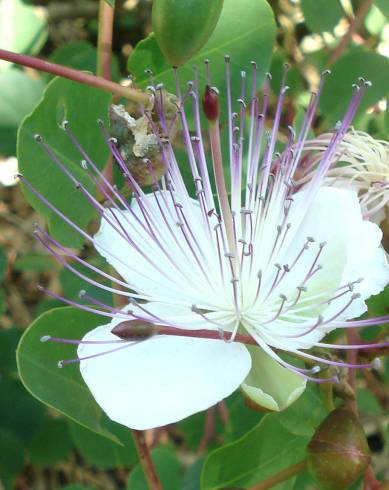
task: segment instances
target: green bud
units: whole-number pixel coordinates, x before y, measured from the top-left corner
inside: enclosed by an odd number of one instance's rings
[[[324,490],[345,490],[363,474],[370,461],[370,453],[365,434],[359,420],[353,412],[345,407],[341,407],[331,412],[318,428],[308,446],[308,467],[310,472],[321,485]]]
[[[153,28],[159,47],[168,61],[173,66],[179,66],[183,64],[199,51],[208,40],[212,33],[218,21],[223,5],[223,0],[153,0],[152,19]]]

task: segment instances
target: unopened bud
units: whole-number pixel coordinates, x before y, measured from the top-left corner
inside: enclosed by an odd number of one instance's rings
[[[308,446],[308,469],[324,489],[331,490],[347,489],[366,469],[370,461],[370,454],[368,444],[362,427],[356,415],[349,409],[342,407],[331,412],[318,428]]]
[[[124,321],[115,326],[111,331],[111,333],[124,340],[144,340],[152,336],[157,333],[158,327],[150,323],[140,320],[131,320],[127,321]]]
[[[202,99],[203,110],[206,117],[210,122],[214,122],[218,118],[219,114],[219,108],[218,93],[216,89],[207,85]]]

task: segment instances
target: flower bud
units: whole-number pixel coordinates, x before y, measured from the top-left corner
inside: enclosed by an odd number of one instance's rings
[[[219,107],[218,94],[216,89],[207,85],[202,99],[203,110],[206,117],[208,121],[213,122],[218,118],[219,114]]]
[[[308,468],[311,473],[321,485],[324,490],[345,490],[364,472],[370,462],[370,452],[362,426],[354,413],[345,407],[341,407],[331,412],[318,428],[308,446]]]
[[[152,336],[157,333],[158,329],[155,325],[145,322],[141,320],[130,320],[128,321],[124,321],[116,325],[111,331],[111,333],[124,340],[144,340]]]
[[[209,39],[214,30],[222,10],[223,4],[223,0],[153,0],[152,15],[152,22],[153,28],[159,47],[169,63],[174,66],[180,66],[186,62],[197,53]]]

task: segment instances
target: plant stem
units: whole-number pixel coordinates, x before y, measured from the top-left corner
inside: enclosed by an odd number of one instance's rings
[[[303,460],[298,463],[289,467],[261,482],[253,486],[248,490],[264,490],[269,489],[282,482],[300,473],[305,470],[307,465],[306,460]]]
[[[348,383],[354,393],[356,393],[356,369],[348,368]],[[347,339],[349,344],[355,344],[359,342],[360,338],[356,332],[355,328],[351,328],[346,331]],[[357,364],[358,351],[350,349],[347,352],[347,361],[351,364]],[[358,417],[358,408],[355,395],[354,395],[354,399],[348,402],[349,407]]]
[[[147,482],[150,490],[162,490],[162,487],[160,481],[156,472],[154,464],[151,458],[150,452],[144,436],[144,432],[140,430],[131,429],[134,440],[138,454],[140,462],[144,471]]]
[[[114,8],[105,0],[99,0],[99,24],[98,29],[97,52],[97,75],[109,80],[111,79],[112,42],[113,34]]]
[[[354,18],[351,22],[348,30],[341,40],[338,45],[332,53],[327,63],[327,67],[332,65],[343,53],[346,49],[352,37],[355,32],[359,27],[368,11],[371,7],[373,3],[373,0],[368,0],[361,4],[356,13]]]
[[[0,49],[0,58],[7,61],[32,68],[59,76],[100,89],[107,92],[115,94],[137,103],[145,105],[149,102],[149,96],[145,93],[139,90],[132,88],[123,86],[117,83],[80,71],[61,65],[45,61],[31,56],[14,53],[6,50]]]
[[[234,240],[234,233],[233,222],[225,181],[222,156],[219,125],[219,118],[216,118],[216,120],[209,122],[209,131],[212,156],[215,177],[215,181],[221,209],[226,231],[227,239],[231,252],[235,251]]]

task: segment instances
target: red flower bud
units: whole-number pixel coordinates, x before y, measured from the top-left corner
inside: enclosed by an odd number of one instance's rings
[[[203,110],[206,117],[208,121],[213,122],[218,118],[219,114],[219,108],[218,93],[216,89],[207,85],[202,99]]]

